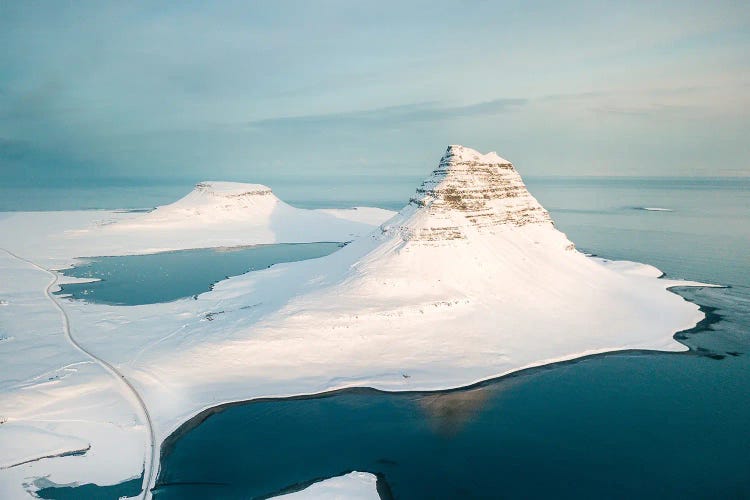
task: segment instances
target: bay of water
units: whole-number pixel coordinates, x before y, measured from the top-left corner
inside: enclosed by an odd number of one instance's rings
[[[213,284],[226,278],[269,267],[275,264],[317,258],[327,255],[341,248],[344,244],[335,242],[318,242],[320,243],[259,245],[246,247],[216,248],[185,250],[144,255],[114,256],[85,259],[77,265],[63,271],[63,275],[98,280],[93,282],[62,285],[58,294],[93,302],[117,305],[135,305],[165,302],[196,295],[210,290]]]

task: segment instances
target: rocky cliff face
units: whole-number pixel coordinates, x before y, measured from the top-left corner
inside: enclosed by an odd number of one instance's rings
[[[472,149],[457,145],[448,147],[438,166],[417,190],[410,203],[420,215],[412,221],[407,240],[434,241],[466,238],[468,231],[491,232],[501,226],[523,226],[531,224],[553,224],[549,214],[528,191],[520,176],[511,163],[494,153],[483,155]]]

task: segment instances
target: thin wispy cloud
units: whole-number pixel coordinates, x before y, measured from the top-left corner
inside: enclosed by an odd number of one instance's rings
[[[640,117],[648,117],[685,114],[695,111],[695,107],[678,105],[652,104],[650,105],[644,105],[627,107],[625,106],[601,106],[592,108],[593,112],[610,115],[622,115]]]
[[[429,122],[481,116],[489,116],[516,111],[526,103],[527,99],[517,98],[503,98],[489,101],[458,106],[446,106],[435,102],[419,103],[339,113],[282,117],[253,121],[248,124],[252,128],[335,125],[346,126],[405,126],[415,122]]]

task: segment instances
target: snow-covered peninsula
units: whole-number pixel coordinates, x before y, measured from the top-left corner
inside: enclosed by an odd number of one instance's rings
[[[148,214],[128,215],[112,224],[61,232],[47,215],[18,215],[0,220],[0,246],[45,267],[70,263],[71,258],[116,250],[119,254],[142,253],[158,249],[275,242],[355,239],[351,244],[324,258],[285,264],[225,280],[194,300],[126,307],[62,300],[76,341],[118,370],[137,392],[150,412],[157,450],[162,441],[191,416],[218,404],[252,398],[309,394],[346,387],[365,386],[394,391],[450,389],[535,366],[602,352],[631,349],[686,350],[672,336],[704,318],[697,306],[668,291],[668,287],[700,284],[658,279],[662,273],[651,266],[586,257],[554,225],[548,213],[528,191],[514,166],[494,153],[484,155],[463,146],[450,146],[437,166],[399,213],[383,222],[387,213],[361,209],[349,212],[300,211],[282,203],[262,186],[240,187],[229,184],[200,185],[188,197]],[[25,372],[2,368],[3,418],[13,425],[54,433],[55,427],[37,420],[33,404],[52,415],[74,405],[87,405],[83,411],[91,422],[117,422],[110,430],[125,442],[147,439],[143,418],[115,388],[109,374],[70,355],[64,359],[55,350],[63,348],[58,318],[44,294],[44,273],[2,254],[3,276],[29,276],[20,282],[2,279],[0,317],[16,341],[0,343],[2,361]],[[20,483],[46,474],[55,483],[113,481],[100,464],[83,456],[39,460],[37,469],[14,468],[0,480],[0,491],[24,491]],[[66,428],[54,448],[91,446],[90,455],[107,456],[116,438],[93,440],[84,426]],[[136,450],[117,462],[120,480],[139,475],[145,461]],[[35,370],[20,367],[18,345],[39,360]],[[83,240],[97,246],[94,253],[80,254]],[[28,315],[34,313],[45,321],[37,326]],[[242,235],[230,234],[231,226],[244,228]],[[369,234],[362,227],[379,223]]]

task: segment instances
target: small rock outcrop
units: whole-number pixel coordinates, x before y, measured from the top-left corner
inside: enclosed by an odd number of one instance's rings
[[[248,198],[262,196],[269,196],[273,195],[271,188],[260,184],[252,184],[228,182],[219,182],[205,181],[196,184],[194,191],[208,197],[223,198]]]

